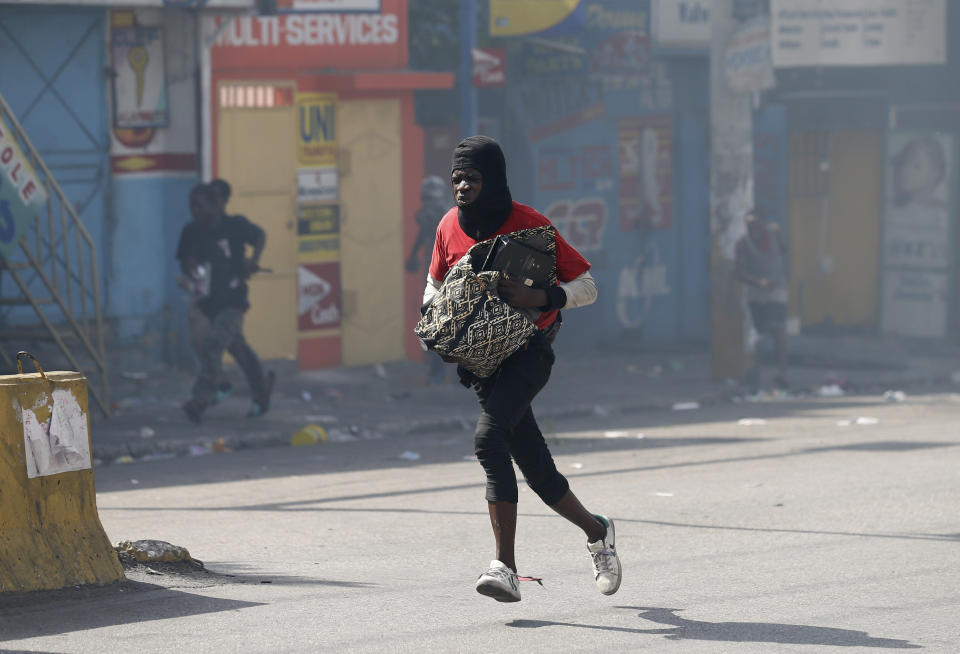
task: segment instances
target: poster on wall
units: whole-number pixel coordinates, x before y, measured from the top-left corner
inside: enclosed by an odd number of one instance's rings
[[[296,98],[297,112],[297,137],[296,142],[298,167],[335,167],[337,160],[336,105],[337,95],[330,93],[299,93]]]
[[[158,26],[146,26],[137,23],[133,12],[118,12],[118,16],[114,16],[110,33],[114,110],[114,128],[129,129],[169,126],[169,115],[165,66],[163,29]]]
[[[302,168],[297,170],[297,201],[302,204],[313,203],[336,202],[338,198],[339,177],[337,168],[333,166],[326,167]]]
[[[618,133],[620,222],[620,231],[634,231],[646,228],[655,229],[668,229],[672,224],[672,162],[673,136],[669,117],[653,117],[649,118],[626,118],[620,120]]]
[[[298,207],[297,213],[298,233],[298,261],[311,263],[337,261],[340,256],[340,236],[339,205],[310,205]]]
[[[299,264],[297,268],[298,292],[298,331],[304,331],[339,327],[341,322],[340,299],[340,262],[329,262],[327,263]]]
[[[898,131],[887,134],[886,191],[882,246],[883,278],[883,299],[882,324],[884,332],[911,336],[942,337],[946,334],[949,275],[953,262],[951,257],[952,221],[954,198],[952,191],[956,173],[955,138],[952,134],[933,132]]]
[[[551,135],[535,152],[537,203],[544,207],[543,212],[568,242],[582,252],[597,252],[603,249],[603,238],[609,222],[610,206],[616,186],[616,147],[605,142],[601,133],[602,127],[595,122],[589,122],[574,130]]]

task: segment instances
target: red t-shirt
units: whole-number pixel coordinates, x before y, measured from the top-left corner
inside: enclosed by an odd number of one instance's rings
[[[442,281],[448,272],[477,241],[464,233],[459,224],[457,207],[453,207],[442,218],[437,229],[429,273],[434,280]],[[575,249],[566,242],[558,232],[556,236],[556,255],[558,280],[567,283],[590,269],[590,263]],[[551,224],[547,218],[532,208],[514,201],[512,211],[503,225],[487,239],[525,229]],[[555,320],[559,310],[554,309],[543,313],[536,321],[536,326],[541,329],[548,328]]]

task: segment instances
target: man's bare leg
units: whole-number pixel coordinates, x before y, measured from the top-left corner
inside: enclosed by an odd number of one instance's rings
[[[592,514],[583,506],[571,490],[567,490],[563,497],[555,504],[551,506],[553,510],[583,530],[589,542],[595,542],[604,538],[606,534],[606,527]]]
[[[515,572],[517,571],[514,548],[516,531],[517,511],[517,504],[500,500],[499,502],[488,502],[488,508],[491,524],[495,539],[496,547],[496,558]]]

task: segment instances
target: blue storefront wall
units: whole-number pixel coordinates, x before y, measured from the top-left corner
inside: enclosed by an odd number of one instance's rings
[[[706,341],[709,334],[709,291],[708,158],[706,60],[691,59],[667,67],[674,97],[683,102],[638,102],[635,92],[605,93],[602,101],[577,114],[530,130],[533,202],[590,261],[600,294],[598,302],[567,317],[564,342],[582,345],[596,345],[619,342],[642,347],[671,347]]]
[[[173,259],[181,229],[189,219],[188,197],[190,190],[197,182],[195,177],[175,177],[158,175],[142,178],[118,176],[113,179],[111,199],[112,214],[119,217],[115,228],[110,280],[110,314],[117,319],[118,337],[135,338],[164,330],[165,319],[158,314],[169,309],[175,311],[183,308],[182,295],[176,284],[177,269]]]
[[[501,128],[514,198],[531,204],[558,226],[559,232],[590,260],[600,295],[595,305],[569,312],[557,347],[592,347],[617,343],[640,348],[671,348],[709,341],[708,64],[706,55],[660,56],[652,45],[649,32],[650,3],[644,0],[582,0],[583,20],[571,22],[554,40],[523,37],[508,41],[508,75],[499,112],[492,101],[485,106]]]
[[[192,173],[114,176],[110,172],[111,129],[107,45],[108,10],[96,8],[0,6],[0,90],[74,207],[94,242],[98,258],[104,314],[112,326],[113,335],[122,341],[142,343],[149,358],[170,357],[170,325],[178,323],[171,314],[182,313],[184,303],[176,284],[176,266],[173,257],[180,229],[189,218],[187,195],[197,178]],[[8,308],[2,320],[9,324],[32,324],[38,321],[30,308]],[[3,280],[5,296],[15,293],[11,281]],[[32,288],[40,296],[44,292],[37,283]]]

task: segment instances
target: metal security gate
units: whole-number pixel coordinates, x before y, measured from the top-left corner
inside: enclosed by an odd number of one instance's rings
[[[109,178],[109,122],[106,95],[106,10],[62,7],[0,6],[0,91],[17,119],[98,247],[102,260],[96,263],[104,270],[103,260],[109,260],[109,235],[107,211],[107,186]],[[0,305],[0,324],[23,324],[32,322],[32,312],[22,307]],[[11,289],[0,285],[0,298],[11,295]]]
[[[7,101],[2,106],[8,128],[13,128],[49,193],[49,200],[19,247],[4,261],[0,280],[0,350],[6,357],[22,343],[53,339],[71,368],[94,374],[90,389],[105,414],[109,410],[101,314],[100,254],[109,249],[110,233],[106,199],[109,176],[109,139],[105,68],[105,9],[50,8],[0,6],[0,96]]]

